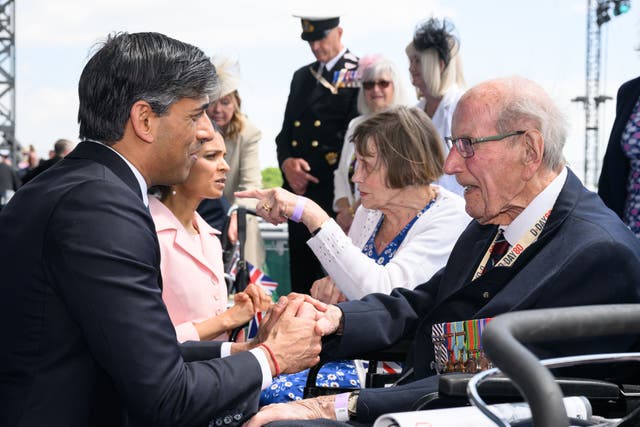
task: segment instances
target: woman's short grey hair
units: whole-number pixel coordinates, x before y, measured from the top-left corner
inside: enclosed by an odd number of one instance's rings
[[[442,139],[429,117],[420,109],[415,107],[395,106],[367,118],[356,127],[352,135],[351,141],[355,144],[355,149],[358,154],[365,156],[372,156],[370,143],[376,147],[379,164],[374,165],[378,169],[382,163],[387,168],[386,185],[390,188],[402,188],[414,185],[429,185],[443,174],[444,154]]]
[[[385,58],[380,58],[373,63],[362,70],[362,81],[373,81],[385,76],[392,82],[393,86],[394,94],[392,102],[390,106],[402,105],[406,105],[408,101],[407,93],[401,79],[397,68],[393,62]],[[372,113],[371,108],[367,105],[364,94],[364,89],[361,87],[358,94],[357,101],[357,107],[359,112],[363,115],[368,115]]]

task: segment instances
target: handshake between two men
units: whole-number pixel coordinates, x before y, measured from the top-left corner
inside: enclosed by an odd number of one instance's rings
[[[322,349],[321,338],[336,332],[339,326],[342,315],[341,311],[338,307],[325,304],[306,295],[292,293],[287,296],[280,297],[277,303],[272,306],[261,325],[257,335],[251,342],[235,343],[231,346],[231,354],[260,347],[265,353],[270,365],[272,376],[276,376],[284,373],[295,373],[313,366],[319,362],[319,355]]]

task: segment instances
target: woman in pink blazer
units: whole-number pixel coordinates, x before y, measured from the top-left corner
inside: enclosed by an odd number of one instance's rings
[[[223,192],[229,167],[224,159],[225,151],[224,141],[220,133],[215,133],[215,138],[202,144],[186,182],[168,187],[157,187],[160,198],[150,197],[149,206],[155,224],[161,251],[161,270],[163,282],[163,298],[176,331],[178,341],[197,340],[227,339],[226,332],[244,324],[251,319],[256,312],[266,310],[272,300],[258,286],[250,284],[245,291],[234,295],[234,305],[227,310],[228,299],[223,267],[221,246],[216,234],[220,233],[208,225],[195,210],[204,198],[220,198]]]

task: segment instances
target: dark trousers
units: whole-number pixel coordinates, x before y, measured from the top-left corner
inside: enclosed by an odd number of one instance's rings
[[[315,255],[305,242],[311,237],[310,233],[302,223],[297,223],[290,221],[288,223],[288,232],[291,284],[291,290],[298,293],[309,294],[310,288],[314,281],[327,275]]]

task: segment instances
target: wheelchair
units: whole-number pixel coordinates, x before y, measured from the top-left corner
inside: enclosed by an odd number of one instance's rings
[[[512,426],[561,427],[578,426],[623,427],[640,425],[640,390],[636,376],[624,378],[615,383],[598,380],[578,378],[554,378],[549,369],[572,367],[588,364],[604,364],[608,367],[615,363],[640,363],[640,352],[572,356],[539,361],[523,344],[557,340],[624,334],[637,335],[640,331],[640,304],[573,307],[535,310],[508,313],[495,317],[482,334],[483,349],[496,367],[475,375],[447,374],[441,376],[439,392],[419,398],[414,405],[418,412],[382,415],[374,426],[405,425],[408,419],[412,425],[439,425],[432,422],[443,408],[456,420],[456,426],[496,425],[502,427]],[[497,410],[496,402],[514,401],[526,399],[525,411],[526,416],[510,414]],[[567,415],[565,396],[580,396],[586,409],[579,417],[571,418]],[[469,414],[466,398],[477,409],[472,420],[460,421],[461,414]],[[494,377],[501,373],[507,376]]]

